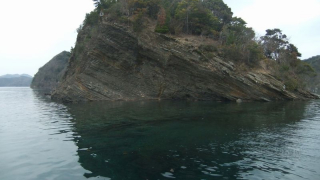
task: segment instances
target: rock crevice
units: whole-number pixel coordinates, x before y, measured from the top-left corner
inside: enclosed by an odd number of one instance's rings
[[[145,32],[138,34],[131,32],[125,28],[118,25],[103,23],[96,27],[96,33],[92,33],[92,27],[84,28],[78,35],[76,48],[72,54],[65,74],[57,89],[56,89],[51,98],[68,102],[109,100],[113,101],[118,100],[168,99],[188,99],[195,100],[234,101],[241,99],[245,101],[264,101],[305,99],[318,97],[306,91],[289,92],[283,88],[283,83],[279,81],[267,72],[251,71],[239,72],[234,63],[222,59],[218,57],[209,58],[204,55],[188,44],[184,44],[173,38],[152,32]]]

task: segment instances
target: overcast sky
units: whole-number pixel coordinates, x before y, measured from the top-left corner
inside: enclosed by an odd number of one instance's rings
[[[86,13],[92,11],[94,7],[92,0],[0,0],[0,21],[1,25],[0,32],[0,75],[7,74],[16,74],[26,73],[34,76],[38,69],[51,59],[55,55],[65,50],[69,51],[74,44],[77,36],[76,30],[83,21]]]
[[[11,0],[0,0],[0,21],[1,25],[0,32],[0,75],[7,74],[19,74],[26,73],[34,76],[38,69],[51,59],[54,56],[64,50],[69,51],[71,46],[74,46],[77,34],[76,29],[82,22],[86,14],[94,9],[92,0]],[[290,37],[292,43],[295,44],[303,55],[303,59],[316,55],[320,55],[320,50],[319,46],[320,38],[320,0],[305,0],[301,1],[295,0],[224,0],[232,9],[235,16],[242,17],[259,35],[264,35],[266,29],[279,28]]]
[[[265,30],[268,29],[279,28],[290,38],[290,42],[297,46],[302,55],[302,60],[316,55],[320,55],[320,0],[249,0],[223,0],[230,7],[234,13],[234,15],[243,18],[248,24],[248,26],[253,28],[258,35],[265,35]]]

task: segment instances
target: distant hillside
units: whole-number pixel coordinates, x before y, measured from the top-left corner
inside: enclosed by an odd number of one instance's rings
[[[39,70],[36,74],[32,82],[31,87],[31,88],[36,89],[44,89],[52,91],[58,85],[60,80],[64,73],[70,57],[70,53],[66,51],[63,51],[54,57],[47,63],[42,67]]]
[[[0,78],[13,78],[22,77],[26,77],[33,78],[33,77],[27,74],[8,74],[0,76]]]
[[[310,58],[305,60],[305,62],[309,63],[317,72],[320,72],[320,55],[316,56],[314,56]]]
[[[305,60],[305,62],[306,62],[312,66],[315,71],[317,75],[310,78],[306,80],[307,82],[307,88],[311,91],[315,93],[320,94],[320,55],[318,55]]]
[[[16,74],[8,74],[0,76],[0,87],[30,87],[31,81],[32,83],[32,76],[25,74],[20,74],[22,75]]]

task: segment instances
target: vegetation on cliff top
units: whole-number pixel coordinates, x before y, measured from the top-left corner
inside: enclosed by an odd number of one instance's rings
[[[246,21],[239,17],[234,17],[230,8],[221,0],[93,0],[96,7],[91,13],[87,14],[83,24],[78,28],[79,33],[83,27],[88,26],[93,27],[105,21],[119,23],[129,27],[135,32],[138,33],[149,27],[147,22],[152,21],[156,22],[154,29],[155,32],[175,36],[189,36],[191,35],[213,40],[211,44],[204,44],[199,46],[199,50],[207,54],[208,57],[217,55],[240,64],[245,64],[250,67],[255,67],[262,64],[271,71],[279,80],[283,81],[289,90],[294,90],[304,87],[303,77],[313,75],[314,71],[310,65],[300,60],[301,54],[296,46],[290,43],[286,35],[279,29],[267,29],[265,35],[258,38],[252,28],[248,27]]]

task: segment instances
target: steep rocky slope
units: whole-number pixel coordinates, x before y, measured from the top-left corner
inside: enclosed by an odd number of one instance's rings
[[[291,92],[286,90],[284,84],[275,78],[266,69],[258,69],[247,71],[239,70],[238,67],[231,62],[217,57],[207,57],[199,51],[196,41],[185,41],[185,38],[171,37],[155,33],[146,29],[142,32],[138,34],[133,32],[126,27],[111,23],[104,22],[97,27],[86,27],[79,33],[75,49],[71,56],[66,73],[63,78],[62,82],[53,94],[52,98],[68,102],[85,101],[108,100],[130,100],[153,99],[181,99],[227,101],[234,101],[238,99],[254,101],[289,100],[300,99],[317,98],[317,96],[305,91],[300,91]]]
[[[59,83],[62,77],[65,72],[68,62],[68,60],[70,57],[70,53],[66,51],[63,51],[54,57],[47,63],[42,67],[39,70],[32,81],[31,88],[36,89],[45,89],[49,91],[51,91],[56,88],[56,87]]]

